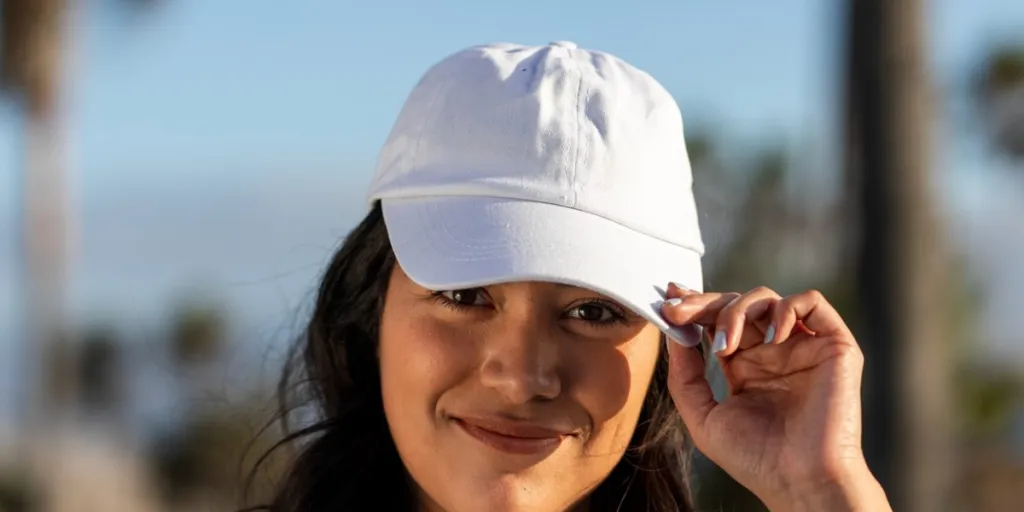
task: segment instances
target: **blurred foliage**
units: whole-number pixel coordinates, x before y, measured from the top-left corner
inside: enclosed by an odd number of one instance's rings
[[[225,464],[230,458],[231,447],[252,433],[236,422],[227,421],[223,418],[192,417],[188,419],[184,427],[168,433],[157,440],[152,458],[165,498],[171,502],[180,502],[189,491],[202,488],[225,488],[231,479],[226,477]]]
[[[728,164],[718,153],[718,148],[706,135],[694,134],[689,137],[688,146],[693,168],[695,193],[702,216],[702,229],[713,257],[708,258],[706,288],[718,290],[746,290],[758,284],[778,284],[777,263],[784,245],[803,234],[795,207],[799,202],[789,200],[785,185],[791,170],[791,158],[781,149],[771,148],[760,153],[748,168],[738,169]],[[696,504],[700,510],[749,511],[767,510],[759,500],[699,452],[695,454],[693,484]],[[724,383],[716,373],[721,371],[712,363],[709,375],[719,394],[724,393]]]
[[[23,477],[23,472],[10,472],[0,471],[0,512],[36,512],[41,510],[41,506],[38,491],[27,478]]]
[[[59,79],[57,74],[62,53],[62,37],[67,10],[67,0],[0,0],[0,90],[17,102],[26,106],[29,112],[37,114],[51,110],[55,100]]]
[[[60,408],[68,407],[74,403],[78,394],[77,389],[78,377],[77,379],[78,359],[77,347],[69,342],[70,337],[61,333],[52,333],[57,341],[46,344],[42,354],[42,361],[44,376],[42,393],[46,401]]]
[[[242,501],[246,480],[255,461],[250,459],[263,455],[278,438],[276,428],[267,427],[268,407],[273,406],[271,390],[260,388],[244,393],[240,399],[189,402],[186,408],[188,416],[157,436],[152,445],[150,460],[164,499],[171,505],[183,505],[194,501],[215,502],[229,508]],[[226,343],[227,319],[221,307],[208,301],[189,300],[182,302],[171,322],[170,353],[174,363],[185,370],[199,363],[219,361]],[[257,476],[276,481],[276,475],[284,469],[279,457],[271,457]],[[220,385],[217,381],[207,382],[190,377],[179,383],[202,393],[204,385],[209,388]],[[256,493],[268,493],[272,485],[253,486]],[[248,498],[263,500],[270,496],[262,494]],[[206,389],[214,395],[220,391]]]
[[[121,346],[113,328],[108,326],[94,327],[84,335],[82,342],[79,369],[80,393],[85,406],[91,410],[111,411],[117,408],[123,399],[124,387],[121,381],[121,367],[122,361]]]
[[[999,152],[1015,159],[1024,159],[1024,41],[1012,44],[1004,44],[993,49],[982,64],[975,78],[975,99],[985,120],[991,144]]]
[[[984,74],[982,83],[985,91],[990,94],[997,93],[1020,86],[1024,83],[1024,47],[1005,47],[994,52],[990,57]]]
[[[798,202],[789,200],[784,189],[786,178],[789,170],[787,156],[780,149],[762,153],[744,178],[745,182],[729,184],[735,192],[728,239],[722,241],[724,245],[717,248],[712,271],[708,278],[714,288],[722,290],[745,290],[774,276],[773,271],[782,248],[799,224],[793,208]]]
[[[212,372],[189,372],[198,364],[223,363],[228,321],[223,307],[213,301],[191,298],[182,300],[164,327],[169,333],[155,337],[168,343],[166,353],[180,378],[171,381],[177,388],[168,391],[179,398],[183,414],[156,433],[145,432],[149,447],[147,460],[166,504],[179,509],[192,510],[201,503],[203,507],[213,504],[220,509],[231,510],[239,501],[255,457],[262,456],[278,438],[276,428],[265,428],[272,392],[259,383],[256,390],[231,389],[232,398],[225,397],[219,368],[211,367]],[[136,384],[127,379],[125,342],[111,325],[101,324],[85,330],[77,339],[78,343],[54,343],[56,351],[49,356],[46,371],[55,395],[59,395],[63,408],[83,407],[86,411],[116,416],[122,413],[128,388]],[[22,485],[14,481],[0,480],[0,511],[21,510],[13,505],[24,499]],[[274,482],[282,467],[284,452],[265,463],[256,478]],[[265,500],[272,485],[254,485],[252,499]]]
[[[195,302],[186,302],[178,308],[177,312],[173,318],[171,346],[171,351],[175,364],[187,366],[216,358],[224,348],[226,328],[226,318],[223,311],[220,307],[202,304]]]
[[[961,492],[969,511],[1000,512],[1019,512],[1024,509],[1024,464],[1007,456],[1005,448],[997,444],[986,446],[974,444],[967,448],[972,456],[965,459],[965,464],[961,469],[962,479],[957,487]]]
[[[958,369],[957,382],[958,404],[965,434],[970,440],[998,438],[1002,436],[1008,436],[1017,407],[1021,405],[1020,398],[1024,392],[1024,371],[1013,372],[994,368],[990,365],[965,365]]]
[[[64,58],[64,29],[75,2],[64,0],[0,0],[0,91],[19,104],[24,105],[32,116],[51,112],[59,92],[62,59]],[[147,13],[162,4],[164,0],[117,0],[106,3],[122,14],[133,15]]]
[[[151,460],[164,497],[171,504],[186,503],[197,494],[213,496],[214,500],[228,504],[240,502],[249,470],[255,463],[254,457],[262,456],[276,440],[277,429],[263,429],[267,416],[267,392],[251,393],[244,401],[232,403],[229,407],[210,407],[194,412],[184,425],[159,437],[153,445]],[[275,478],[284,470],[283,457],[272,457],[266,462],[257,478],[265,479],[272,484],[252,486],[259,495],[247,497],[253,500],[267,500]]]

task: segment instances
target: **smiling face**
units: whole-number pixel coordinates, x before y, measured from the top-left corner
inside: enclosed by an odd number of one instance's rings
[[[379,351],[384,409],[395,444],[427,510],[464,511],[560,511],[581,502],[611,471],[623,456],[635,428],[659,354],[660,335],[655,326],[610,299],[585,289],[551,283],[521,282],[468,290],[435,292],[418,286],[396,265],[390,280],[381,321]]]

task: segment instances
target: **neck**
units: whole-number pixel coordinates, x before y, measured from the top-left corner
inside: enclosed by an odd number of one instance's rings
[[[419,488],[417,486],[417,503],[416,512],[448,512]],[[589,496],[583,498],[565,510],[564,512],[590,512],[590,503]]]

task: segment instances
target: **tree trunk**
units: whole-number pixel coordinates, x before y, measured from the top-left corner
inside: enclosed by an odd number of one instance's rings
[[[933,106],[925,48],[923,0],[850,0],[849,6],[847,89],[847,184],[855,187],[857,270],[863,325],[857,326],[866,357],[865,408],[865,450],[872,468],[888,492],[895,510],[931,512],[949,510],[954,450],[951,421],[950,352],[945,333],[946,262],[931,182]]]
[[[22,234],[25,320],[28,350],[38,366],[33,368],[39,385],[30,385],[28,420],[33,431],[57,421],[57,413],[71,404],[75,397],[74,348],[71,344],[71,331],[68,324],[67,297],[69,250],[68,208],[69,199],[61,119],[53,113],[28,114],[24,122],[23,217]]]
[[[69,200],[64,133],[64,99],[67,40],[70,14],[78,4],[65,0],[4,0],[0,5],[1,48],[0,87],[20,107],[23,150],[20,177],[20,245],[24,355],[26,359],[22,369],[27,385],[21,406],[25,440],[18,444],[29,451],[46,446],[46,430],[59,421],[57,414],[74,396],[74,355],[67,308],[67,289],[69,265]]]

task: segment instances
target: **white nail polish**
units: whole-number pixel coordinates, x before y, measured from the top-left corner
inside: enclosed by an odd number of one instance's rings
[[[726,332],[723,330],[719,330],[715,335],[714,341],[712,347],[712,352],[716,353],[720,352],[726,349]]]
[[[677,297],[676,298],[672,298],[665,301],[665,303],[671,306],[678,306],[682,303],[682,299]]]

